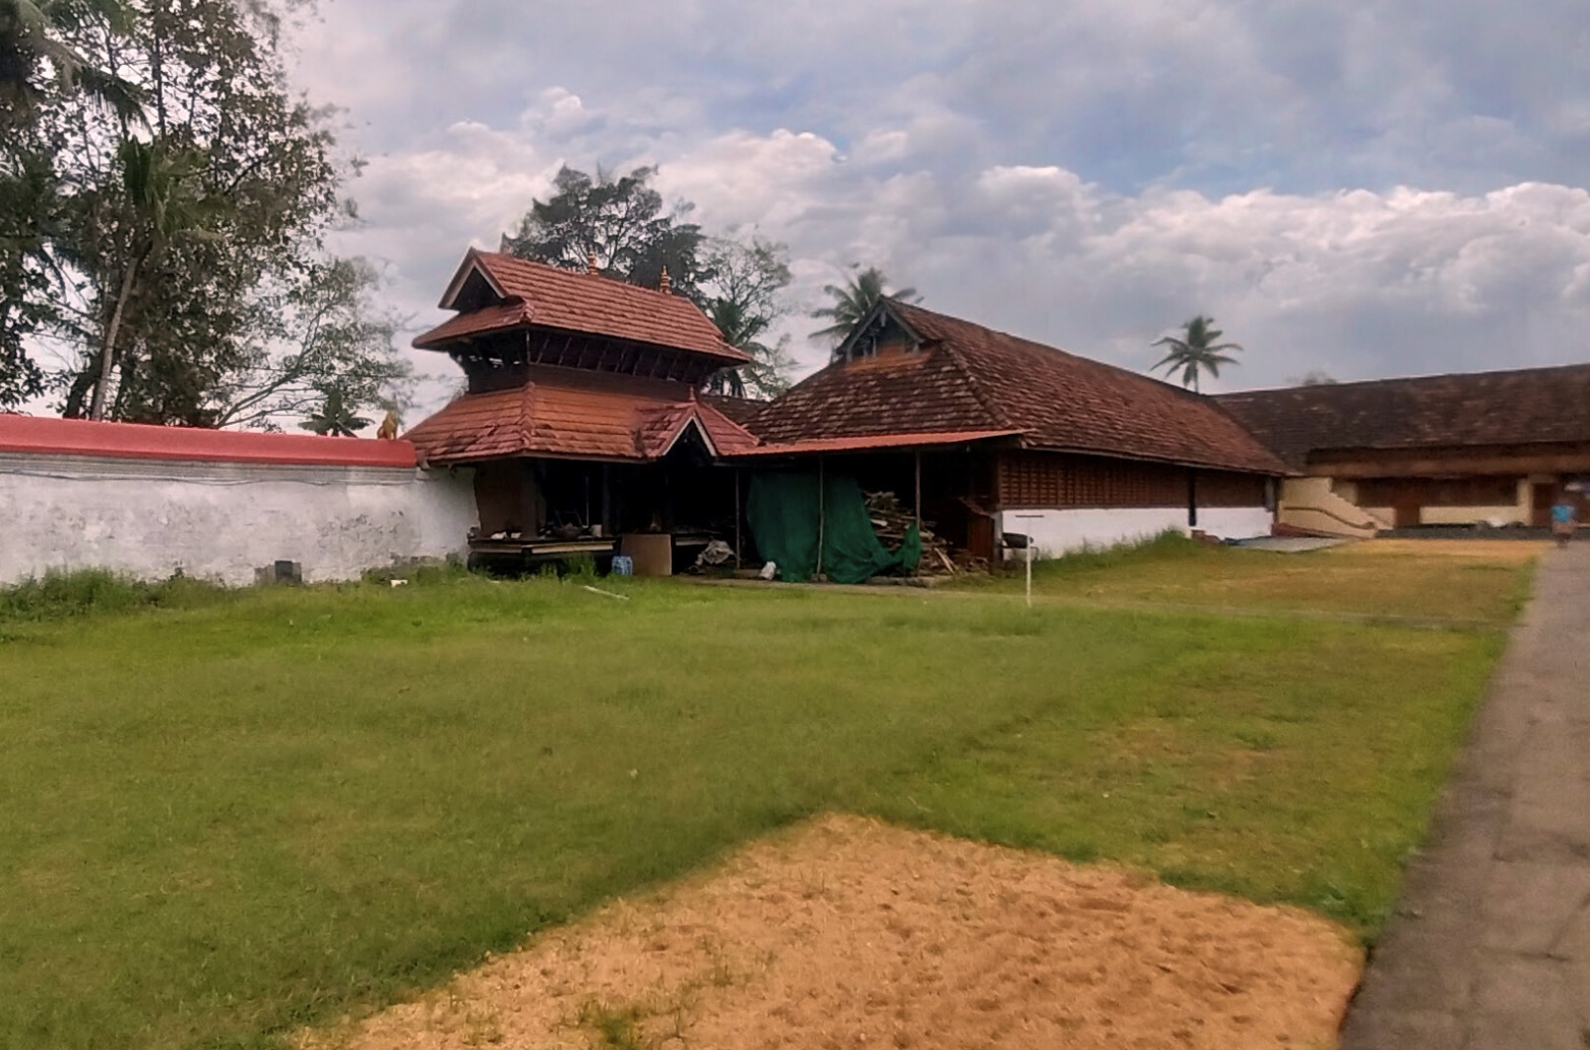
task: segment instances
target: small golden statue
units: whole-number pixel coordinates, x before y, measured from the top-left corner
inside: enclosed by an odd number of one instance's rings
[[[381,440],[393,440],[397,437],[399,426],[399,418],[395,409],[388,409],[384,418],[378,430],[377,438]]]

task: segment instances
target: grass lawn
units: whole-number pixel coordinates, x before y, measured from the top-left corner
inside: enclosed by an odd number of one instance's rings
[[[1197,546],[1171,535],[1138,548],[1124,548],[1038,562],[1034,568],[1034,594],[1047,599],[1123,605],[1147,604],[1374,619],[1509,624],[1528,592],[1530,574],[1520,572],[1547,544],[1524,541],[1374,541],[1331,548],[1304,555]],[[960,588],[979,592],[1020,593],[1025,583],[1020,574],[967,579]]]
[[[831,807],[1005,843],[1145,866],[1174,882],[1318,908],[1373,937],[1505,635],[1470,621],[1507,618],[1528,568],[1456,562],[1439,571],[1390,557],[1378,569],[1382,593],[1414,594],[1400,573],[1450,588],[1432,607],[1466,622],[1452,629],[1047,604],[1029,612],[1000,594],[870,596],[795,589],[720,589],[630,581],[627,603],[547,580],[512,584],[467,579],[396,589],[367,586],[250,592],[198,605],[0,625],[0,1046],[269,1047],[297,1026],[392,1001],[608,898],[687,871],[754,834]],[[1149,600],[1184,577],[1229,605],[1279,609],[1290,599],[1250,567],[1275,556],[1207,551],[1150,554],[1099,569],[1045,569],[1044,588],[1064,588],[1069,573]],[[1342,611],[1379,612],[1379,598],[1337,595]],[[1291,557],[1331,566],[1331,554]]]

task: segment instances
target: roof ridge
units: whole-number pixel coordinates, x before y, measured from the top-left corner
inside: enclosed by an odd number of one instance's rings
[[[1395,376],[1312,384],[1296,384],[1225,392],[1207,396],[1217,399],[1267,395],[1308,390],[1328,391],[1337,389],[1380,385],[1429,383],[1440,380],[1458,380],[1577,370],[1590,370],[1590,362],[1577,362],[1568,364],[1531,366],[1523,368],[1441,372],[1419,375]]]
[[[608,275],[604,272],[593,272],[586,270],[579,270],[539,260],[528,259],[505,252],[491,252],[480,249],[471,249],[483,256],[502,260],[510,264],[534,267],[553,272],[564,277],[594,277],[604,280],[617,287],[668,299],[682,301],[694,305],[688,296],[677,295]]]

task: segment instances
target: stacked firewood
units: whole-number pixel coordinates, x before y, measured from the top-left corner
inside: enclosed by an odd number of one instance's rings
[[[866,505],[873,527],[881,542],[890,549],[897,549],[904,540],[906,529],[915,522],[914,510],[902,505],[893,491],[866,493]],[[981,560],[963,556],[959,558],[953,556],[949,543],[935,533],[931,522],[923,521],[921,535],[923,554],[916,571],[920,575],[951,575],[976,569],[972,563]]]

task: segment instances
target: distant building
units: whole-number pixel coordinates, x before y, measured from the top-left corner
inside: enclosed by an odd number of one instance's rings
[[[1560,367],[1368,381],[1226,394],[1214,399],[1280,456],[1296,476],[1285,483],[1280,500],[1280,522],[1311,531],[1362,536],[1384,528],[1475,524],[1547,526],[1552,504],[1565,499],[1580,504],[1582,521],[1590,504],[1590,364]]]
[[[750,417],[745,424],[762,442],[750,458],[822,454],[837,457],[834,465],[861,473],[864,485],[913,492],[910,455],[922,455],[922,510],[953,543],[983,557],[995,557],[1004,534],[1030,535],[1044,554],[1145,538],[1167,530],[1199,530],[1222,538],[1269,534],[1274,481],[1288,472],[1284,464],[1212,401],[1155,379],[911,305],[885,300],[839,349],[835,361]]]

